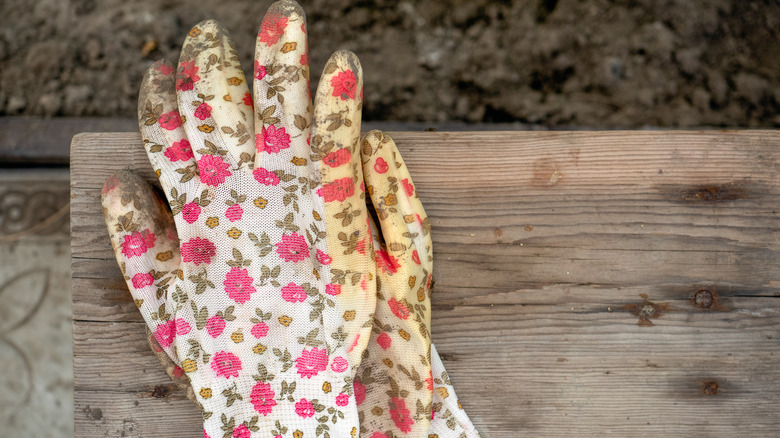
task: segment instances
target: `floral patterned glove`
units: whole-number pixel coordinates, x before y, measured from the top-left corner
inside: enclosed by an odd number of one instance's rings
[[[126,172],[107,180],[103,196],[104,213],[115,252],[132,294],[157,343],[187,375],[203,412],[206,437],[242,437],[293,434],[314,437],[345,437],[357,434],[358,416],[351,380],[368,340],[375,303],[375,267],[362,186],[362,171],[357,151],[360,129],[362,74],[357,58],[349,52],[336,52],[326,64],[312,111],[310,100],[305,15],[298,4],[288,0],[272,4],[259,32],[254,70],[254,100],[250,94],[227,31],[213,20],[200,23],[191,30],[181,52],[178,70],[163,62],[151,66],[143,82],[139,100],[139,121],[145,146],[174,217],[144,182]]]
[[[478,437],[476,430],[460,407],[440,359],[430,340],[430,295],[432,283],[432,245],[429,222],[410,175],[392,138],[383,132],[372,131],[363,138],[361,150],[365,181],[380,227],[372,221],[374,244],[377,249],[377,305],[371,338],[355,381],[356,395],[361,421],[361,438],[417,437]]]
[[[381,232],[371,221],[377,256],[377,287],[380,300],[376,309],[374,325],[368,347],[357,373],[355,388],[361,422],[360,437],[367,438],[418,437],[441,438],[479,438],[479,434],[460,404],[437,352],[429,340],[427,312],[432,281],[429,273],[432,267],[430,231],[426,215],[417,195],[411,178],[392,139],[385,133],[372,131],[363,138],[362,149],[365,179],[382,228]],[[169,359],[150,332],[147,339],[174,382],[195,402],[194,393],[183,371]],[[402,237],[393,242],[384,236]],[[417,409],[413,416],[411,408]]]
[[[454,391],[452,384],[434,345],[431,343],[431,364],[434,390],[433,397],[433,415],[431,420],[428,438],[480,438],[479,434],[463,408]]]

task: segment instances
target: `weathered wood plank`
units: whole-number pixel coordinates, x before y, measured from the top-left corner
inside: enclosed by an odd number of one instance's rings
[[[775,207],[780,191],[780,132],[745,131],[737,132],[657,132],[393,133],[432,220],[437,284],[433,299],[432,334],[463,403],[485,437],[546,436],[734,436],[773,436],[780,428],[775,408],[780,400],[780,314],[777,297],[780,292],[780,209]],[[117,270],[100,215],[99,199],[101,182],[120,167],[136,167],[153,176],[136,134],[91,134],[75,137],[71,160],[74,342],[76,385],[76,436],[115,436],[125,424],[134,426],[125,436],[197,436],[197,412],[170,384],[145,345],[143,325]],[[152,397],[156,387],[170,388],[170,395],[159,399]],[[104,414],[95,420],[94,409]]]
[[[68,165],[68,147],[73,136],[81,132],[100,132],[137,131],[137,121],[123,118],[49,117],[3,116],[0,120],[0,162],[22,166],[58,165],[64,167]]]
[[[154,397],[148,394],[137,394],[131,397],[126,393],[116,393],[109,391],[77,391],[74,406],[74,424],[77,437],[156,437],[189,438],[199,437],[203,434],[200,415],[192,402],[182,397],[168,396],[163,399]]]
[[[750,430],[765,423],[751,424],[759,414],[766,420],[776,408],[757,397],[780,377],[775,354],[778,322],[770,317],[756,317],[762,307],[737,314],[739,331],[732,329],[730,322],[701,317],[702,325],[679,313],[657,322],[665,327],[662,334],[649,334],[632,319],[619,314],[566,312],[564,317],[554,305],[541,312],[528,311],[525,306],[496,306],[492,308],[463,306],[446,312],[434,321],[434,335],[464,402],[475,419],[487,427],[501,401],[520,407],[498,425],[507,431],[517,421],[526,429],[553,436],[566,431],[556,424],[548,424],[545,415],[575,417],[577,435],[588,436],[598,433],[603,421],[614,427],[633,427],[645,433],[662,433],[668,436],[678,436],[680,421],[692,428],[692,436],[712,436],[712,432]],[[170,397],[182,397],[168,382],[152,355],[147,351],[141,323],[99,324],[79,323],[74,329],[78,398],[89,397],[96,392],[111,392],[113,403],[130,405],[137,399],[171,391]],[[709,396],[704,393],[705,383],[718,382],[719,394]],[[140,424],[147,412],[135,411],[126,419]],[[195,407],[175,405],[189,413],[197,414]],[[166,409],[174,407],[161,399],[159,409]],[[652,423],[633,424],[638,418],[645,418]],[[753,364],[749,373],[743,369],[744,364]],[[189,425],[193,437],[198,425]],[[475,352],[475,343],[484,347]],[[594,329],[579,332],[583,326]],[[128,357],[119,364],[117,358]],[[692,334],[691,325],[698,325]]]

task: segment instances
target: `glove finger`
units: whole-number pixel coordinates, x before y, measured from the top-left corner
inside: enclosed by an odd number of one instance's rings
[[[102,189],[102,201],[104,216],[115,255],[133,298],[147,324],[153,332],[156,339],[169,357],[175,360],[172,344],[174,335],[185,330],[185,326],[175,319],[170,316],[176,313],[170,300],[172,295],[181,287],[181,279],[179,243],[172,217],[165,204],[143,178],[129,171],[122,171],[110,177]]]
[[[430,345],[429,322],[429,298],[422,268],[417,265],[399,265],[392,274],[384,268],[388,258],[378,255],[376,259],[377,267],[377,302],[372,332],[364,359],[356,375],[357,387],[361,393],[359,411],[363,420],[361,424],[361,437],[370,438],[376,433],[391,431],[396,435],[427,436],[429,425],[432,395],[431,368],[429,358]],[[374,216],[369,216],[371,229],[375,248],[380,248],[383,243],[380,229]],[[375,170],[366,169],[366,177]]]
[[[471,438],[480,438],[479,434],[463,408],[455,393],[454,389],[435,346],[431,343],[431,364],[434,390],[433,399],[433,416],[430,423],[429,436]]]
[[[357,56],[348,51],[337,51],[331,57],[325,67],[316,96],[313,133],[311,144],[311,158],[319,168],[322,186],[318,193],[322,198],[326,206],[340,204],[349,205],[357,211],[361,212],[365,211],[364,193],[354,188],[363,184],[363,176],[358,147],[360,136],[360,122],[362,107],[358,91],[362,89],[362,70]]]
[[[252,140],[253,126],[253,108],[247,84],[232,40],[227,29],[215,20],[205,20],[192,28],[185,41],[181,52],[176,80],[176,86],[179,109],[184,121],[183,126],[192,147],[201,175],[215,165],[223,168],[225,162],[232,168],[253,165],[254,147]],[[210,156],[205,161],[201,156]]]
[[[415,191],[414,184],[393,140],[388,134],[378,131],[371,131],[364,136],[361,147],[362,162],[368,191],[381,226],[381,234],[384,242],[377,255],[378,268],[389,274],[395,273],[401,265],[419,266],[429,275],[432,271],[432,246],[429,221],[421,202]]]
[[[310,91],[307,34],[305,13],[298,3],[290,0],[283,0],[272,4],[263,20],[257,37],[254,68],[254,96],[257,109],[255,113],[255,167],[263,167],[271,169],[292,169],[293,173],[309,175],[305,165],[308,161],[312,113]]]
[[[187,138],[182,125],[176,97],[175,67],[163,60],[155,63],[147,69],[140,88],[138,107],[138,117],[140,130],[148,157],[159,179],[165,193],[170,194],[172,188],[178,188],[178,191],[184,192],[183,187],[197,183],[197,167],[191,145]]]
[[[313,197],[315,208],[323,211],[327,229],[326,239],[329,255],[332,259],[329,266],[332,284],[339,287],[340,293],[336,298],[341,308],[345,308],[345,332],[357,334],[351,339],[350,364],[360,364],[361,354],[368,342],[371,317],[374,311],[376,302],[374,273],[376,268],[371,258],[373,253],[367,221],[367,213],[358,145],[360,132],[361,105],[358,92],[362,86],[362,71],[357,57],[351,52],[340,51],[333,54],[327,63],[316,96],[310,155],[315,174],[320,176],[322,186]]]

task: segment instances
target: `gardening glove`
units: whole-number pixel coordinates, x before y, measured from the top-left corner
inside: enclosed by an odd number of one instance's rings
[[[427,438],[480,438],[479,434],[466,413],[456,395],[454,389],[437,351],[434,344],[431,344],[431,365],[433,376],[433,413]]]
[[[367,191],[371,199],[376,219],[371,222],[377,265],[377,304],[371,337],[355,381],[356,396],[361,420],[361,437],[366,438],[442,436],[446,437],[479,436],[458,403],[440,359],[432,346],[430,336],[430,295],[433,282],[432,269],[433,255],[429,221],[410,175],[392,138],[385,133],[373,131],[364,136],[361,147],[361,156]]]
[[[354,384],[361,422],[360,436],[364,438],[416,437],[461,438],[478,438],[479,435],[460,404],[437,352],[430,342],[429,323],[432,259],[429,223],[410,176],[392,139],[385,133],[373,131],[365,136],[361,146],[365,180],[381,230],[371,221],[377,257],[377,291],[378,301],[370,340]],[[193,392],[184,374],[162,351],[150,334],[148,338],[153,349],[173,380],[192,400]]]
[[[360,126],[362,75],[357,57],[347,52],[336,52],[325,66],[313,109],[310,102],[305,17],[300,7],[290,0],[272,4],[259,32],[254,71],[254,100],[250,94],[227,31],[213,20],[195,25],[185,42],[177,70],[163,62],[152,65],[143,81],[139,101],[139,121],[146,149],[170,206],[173,222],[164,205],[144,182],[123,172],[108,180],[103,195],[104,212],[117,259],[140,310],[157,343],[188,377],[203,413],[206,437],[248,437],[286,434],[289,429],[294,435],[346,437],[355,435],[359,421],[351,381],[368,339],[375,302],[374,256],[366,219],[358,145]]]

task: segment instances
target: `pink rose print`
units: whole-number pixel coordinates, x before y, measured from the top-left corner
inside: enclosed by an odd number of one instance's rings
[[[251,94],[247,92],[244,96],[243,98],[243,102],[246,106],[253,107],[254,107],[252,98]]]
[[[117,177],[115,175],[111,175],[103,186],[102,189],[102,194],[105,194],[117,187],[118,181]]]
[[[366,238],[364,238],[359,241],[356,246],[356,251],[361,254],[365,254],[365,252]],[[369,222],[369,218],[367,215],[367,222]]]
[[[204,438],[211,438],[205,430],[204,428]]]
[[[151,274],[147,273],[136,273],[132,278],[132,283],[134,288],[138,289],[154,284],[154,278]]]
[[[167,64],[160,64],[156,69],[163,75],[167,76],[174,72],[174,68],[171,66]]]
[[[267,72],[265,66],[261,65],[256,59],[254,62],[254,76],[257,80],[261,80],[266,76]]]
[[[300,58],[300,64],[304,66],[308,65],[309,61],[308,56],[308,54],[302,54]]]
[[[387,350],[391,345],[392,341],[390,337],[385,333],[384,332],[377,337],[377,342],[383,350]]]
[[[427,390],[431,391],[434,389],[432,371],[428,378],[425,379],[427,386]]]
[[[357,405],[361,405],[364,401],[366,396],[366,389],[364,385],[358,380],[353,381],[353,386],[356,402]]]
[[[296,366],[298,374],[302,377],[309,378],[316,375],[327,368],[328,358],[326,349],[319,349],[315,347],[310,350],[303,350],[301,356],[296,361]]]
[[[332,262],[332,258],[324,252],[318,249],[317,248],[316,257],[316,258],[320,264],[324,265],[328,265]]]
[[[225,320],[219,315],[214,315],[208,319],[205,327],[208,333],[212,338],[216,338],[221,335],[224,330],[226,326]]]
[[[288,285],[281,288],[282,293],[282,297],[285,301],[293,303],[306,301],[307,295],[303,287],[291,282]]]
[[[199,68],[194,65],[194,61],[184,61],[179,64],[179,70],[176,82],[176,89],[180,91],[186,91],[194,89],[194,83],[201,79],[197,74],[196,74]]]
[[[278,176],[273,172],[261,167],[259,167],[254,169],[253,174],[254,177],[258,182],[267,186],[275,186],[279,184],[280,180]]]
[[[296,414],[303,418],[307,418],[311,417],[315,414],[315,410],[313,404],[304,398],[303,398],[295,404],[295,410]]]
[[[385,434],[377,431],[368,438],[390,438]]]
[[[173,228],[169,228],[166,233],[167,238],[172,241],[176,244],[178,245],[179,241],[178,236],[175,229]],[[165,201],[159,200],[160,203],[163,203]]]
[[[285,128],[277,128],[273,125],[271,125],[263,128],[259,134],[256,134],[256,148],[257,152],[277,153],[284,149],[290,148],[291,136],[286,132]]]
[[[277,404],[275,400],[275,393],[271,388],[270,384],[262,382],[258,382],[253,388],[251,392],[250,399],[251,402],[257,412],[266,416],[272,412],[272,408]]]
[[[354,188],[353,179],[349,177],[346,177],[326,184],[317,192],[323,197],[325,202],[329,202],[337,200],[343,202],[348,197],[352,196],[354,193]]]
[[[410,183],[408,178],[406,178],[402,180],[402,184],[406,191],[407,195],[407,196],[411,197],[414,193],[414,186]]]
[[[211,116],[212,107],[205,102],[202,102],[196,109],[194,113],[195,117],[201,120],[205,120]]]
[[[251,438],[251,431],[243,424],[241,424],[233,430],[232,437],[233,438]]]
[[[197,267],[200,263],[211,264],[211,258],[215,256],[216,252],[216,245],[209,240],[198,237],[189,240],[181,245],[181,250],[182,260],[185,262],[194,262]]]
[[[294,232],[291,235],[282,235],[282,242],[276,244],[276,251],[285,262],[298,262],[303,260],[309,256],[309,248],[304,236]]]
[[[337,406],[343,407],[348,405],[349,401],[349,397],[347,394],[341,393],[336,397],[336,402]]]
[[[207,155],[203,155],[197,162],[199,172],[201,181],[210,186],[217,186],[225,181],[226,177],[233,174],[228,170],[230,166],[219,156]]]
[[[348,363],[346,359],[340,356],[339,356],[335,358],[334,358],[331,364],[331,369],[335,372],[340,373],[346,371],[348,367]]]
[[[392,274],[396,273],[399,267],[401,266],[399,261],[394,257],[384,250],[377,250],[376,253],[376,260],[377,266],[381,268],[384,272],[388,274]]]
[[[234,377],[238,377],[239,372],[242,368],[240,359],[232,353],[224,351],[220,351],[214,355],[211,361],[211,367],[214,372],[216,377],[223,377],[227,378]]]
[[[404,399],[392,397],[390,403],[390,414],[396,426],[403,432],[409,432],[411,429],[411,425],[415,423],[410,416],[410,411],[406,408]]]
[[[198,204],[194,202],[190,202],[184,206],[181,212],[183,218],[186,222],[191,224],[195,222],[198,218],[201,212],[201,208]]]
[[[240,220],[243,214],[243,208],[238,204],[234,204],[227,208],[225,215],[227,219],[231,222],[238,220]]]
[[[159,325],[158,325],[154,333],[155,338],[162,348],[167,348],[172,344],[175,337],[175,321],[167,321]]]
[[[329,166],[334,168],[342,165],[350,161],[351,157],[350,152],[346,149],[340,149],[340,150],[333,152],[328,153],[323,159],[323,163]]]
[[[180,161],[185,161],[190,159],[194,156],[192,151],[190,142],[185,139],[174,143],[169,147],[165,150],[164,154],[171,162]]]
[[[396,316],[401,319],[407,319],[410,315],[410,309],[402,303],[398,301],[393,297],[387,302],[392,312]]]
[[[342,98],[341,100],[355,99],[357,80],[355,74],[350,70],[346,70],[331,78],[331,85],[334,89],[332,95]]]
[[[167,321],[157,326],[154,334],[155,338],[162,347],[165,348],[169,347],[174,342],[175,336],[187,334],[191,329],[190,325],[185,321],[180,318],[179,319]]]
[[[142,255],[155,246],[156,236],[148,229],[139,232],[137,231],[125,236],[122,245],[122,253],[129,258]]]
[[[341,285],[337,284],[328,284],[327,286],[326,284],[325,292],[329,295],[336,296],[340,294],[341,292]]]
[[[378,157],[374,165],[374,169],[377,173],[382,174],[388,171],[389,170],[389,166],[385,160],[381,157]]]
[[[174,130],[182,125],[182,121],[179,112],[174,110],[168,113],[163,114],[158,118],[158,122],[160,126],[164,129],[169,130]]]
[[[264,322],[259,322],[253,326],[250,332],[254,337],[258,339],[266,336],[269,330],[269,329],[268,325]]]
[[[350,352],[356,347],[358,343],[360,338],[360,334],[358,334],[354,339],[349,348],[348,347],[348,352]]]
[[[416,264],[420,265],[421,263],[419,256],[419,254],[417,250],[413,250],[412,257],[412,259]]]
[[[288,22],[288,18],[281,15],[268,14],[264,17],[259,35],[259,41],[266,43],[268,47],[269,47],[277,43],[283,34]]]
[[[176,328],[176,334],[179,335],[183,335],[189,333],[191,329],[191,326],[184,320],[180,318],[179,318],[175,320]]]
[[[228,296],[239,304],[243,304],[250,299],[250,294],[256,292],[256,290],[252,283],[254,282],[253,278],[248,275],[247,269],[232,267],[230,271],[227,273],[226,278],[223,283]]]

